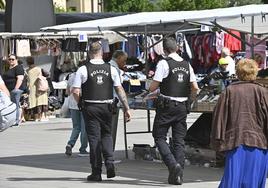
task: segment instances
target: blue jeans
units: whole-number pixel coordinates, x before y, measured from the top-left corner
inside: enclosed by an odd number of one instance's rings
[[[11,100],[11,101],[15,103],[17,107],[16,116],[16,124],[19,124],[20,122],[20,99],[21,95],[23,92],[23,90],[18,89],[14,89],[10,92]]]
[[[82,152],[86,151],[87,145],[88,147],[88,142],[87,135],[85,130],[85,126],[83,117],[82,112],[81,112],[78,110],[70,109],[72,122],[73,126],[72,132],[70,138],[68,142],[68,145],[74,146],[80,134],[80,138],[81,146],[79,150],[81,152]]]

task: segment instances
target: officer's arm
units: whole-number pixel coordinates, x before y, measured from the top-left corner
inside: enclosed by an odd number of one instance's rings
[[[126,122],[129,122],[130,121],[131,117],[130,109],[128,104],[127,97],[124,90],[122,86],[115,86],[114,88],[119,98],[119,99],[123,105],[124,110],[124,114]]]
[[[149,89],[150,92],[152,92],[159,88],[160,82],[153,80],[153,81],[150,86]]]
[[[79,103],[80,97],[80,88],[74,88],[76,87],[72,88],[71,93],[72,93],[74,98],[77,103]]]
[[[126,94],[122,86],[116,86],[114,87],[117,94],[119,98],[119,99],[121,102],[123,106],[124,110],[125,111],[129,110],[129,107]]]
[[[199,90],[200,90],[198,86],[197,82],[191,82],[191,89],[192,93],[196,94],[196,92],[197,94]]]

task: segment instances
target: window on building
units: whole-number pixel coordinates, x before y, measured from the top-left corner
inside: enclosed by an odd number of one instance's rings
[[[77,7],[75,7],[71,6],[70,8],[69,6],[69,10],[72,11],[77,11]]]

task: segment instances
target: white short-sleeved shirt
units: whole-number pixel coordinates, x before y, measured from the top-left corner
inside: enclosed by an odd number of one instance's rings
[[[159,61],[156,68],[155,74],[153,80],[160,82],[162,82],[164,78],[166,78],[169,74],[169,67],[167,62],[164,58],[163,60]],[[194,82],[196,81],[196,77],[193,70],[192,66],[189,63],[190,80],[190,82]],[[161,94],[162,96],[170,98],[171,100],[175,100],[181,102],[188,100],[188,98],[186,97],[173,97],[165,96]],[[172,53],[167,56],[177,61],[183,61],[183,59],[176,53]]]
[[[87,70],[86,66],[84,65],[77,70],[74,80],[74,81],[72,85],[73,88],[81,88],[81,85],[86,82],[88,77]],[[116,68],[111,66],[111,76],[113,81],[113,85],[114,87],[119,86],[121,86],[120,76],[119,75],[116,69]],[[105,62],[101,59],[93,59],[89,61],[93,64],[104,64]],[[109,100],[107,101],[87,101],[90,102],[112,102]]]
[[[79,110],[76,100],[74,98],[72,92],[69,97],[69,101],[68,105],[69,109]],[[68,87],[70,91],[72,89],[72,87],[74,80],[76,72],[75,74],[75,72],[71,74],[70,73],[67,85],[67,89]]]
[[[235,66],[235,62],[230,56],[228,56],[224,58],[227,59],[228,63],[228,64],[226,68],[226,71],[229,71],[229,76],[234,75],[232,74],[236,74]]]

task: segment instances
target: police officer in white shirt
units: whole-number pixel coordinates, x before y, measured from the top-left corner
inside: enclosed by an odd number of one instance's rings
[[[102,171],[102,155],[103,155],[107,173],[107,178],[111,178],[115,177],[115,173],[113,153],[113,143],[111,133],[112,109],[111,110],[113,99],[113,88],[114,88],[123,106],[126,119],[128,122],[130,119],[130,113],[126,95],[120,81],[119,75],[116,69],[109,64],[104,62],[102,58],[102,48],[100,42],[92,42],[89,47],[89,55],[91,60],[85,63],[86,64],[78,69],[74,80],[72,92],[75,100],[81,104],[83,116],[85,121],[85,125],[90,147],[90,160],[92,172],[87,178],[88,181],[102,181],[101,173]],[[80,89],[82,91],[80,97]]]
[[[168,183],[171,184],[178,185],[182,184],[182,180],[184,164],[184,159],[185,155],[184,150],[184,137],[186,136],[187,128],[186,120],[187,116],[187,101],[190,96],[191,92],[196,92],[199,90],[193,70],[190,64],[182,59],[176,52],[178,48],[176,41],[174,38],[169,37],[163,40],[163,47],[164,51],[167,56],[166,58],[158,62],[155,75],[149,89],[152,92],[159,88],[160,90],[160,94],[157,100],[156,113],[154,121],[153,132],[154,141],[160,152],[161,156],[169,171]],[[167,132],[171,126],[172,130],[172,143],[173,153],[170,149],[166,141]]]

